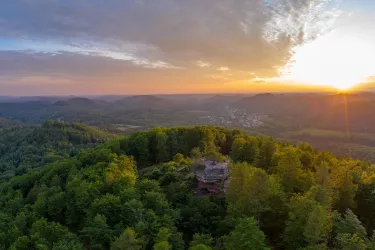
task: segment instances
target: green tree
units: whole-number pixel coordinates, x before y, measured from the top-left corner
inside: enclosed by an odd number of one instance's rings
[[[189,194],[187,197],[186,203],[179,205],[180,209],[180,215],[183,222],[181,226],[183,230],[186,234],[191,236],[198,232],[200,233],[207,234],[211,233],[214,234],[218,230],[219,226],[226,215],[226,211],[224,207],[219,203],[214,201],[209,197],[199,197]]]
[[[112,234],[112,230],[111,229],[107,224],[107,218],[103,215],[97,214],[93,219],[88,222],[86,226],[82,229],[82,234],[89,240],[92,245],[96,245],[106,247],[104,246],[109,246],[110,240]]]
[[[163,227],[163,228],[160,229],[154,240],[156,242],[168,241],[171,236],[171,234],[168,228]]]
[[[231,155],[231,160],[235,162],[240,162],[244,161],[244,147],[246,143],[246,141],[244,138],[240,137],[234,140],[232,144],[231,152],[230,157]]]
[[[370,174],[369,178],[364,175],[363,183],[361,183],[356,194],[355,200],[357,205],[354,211],[365,225],[366,229],[370,232],[375,230],[375,193],[373,192],[375,189],[375,175]]]
[[[204,246],[208,247],[206,246],[211,247],[213,243],[213,239],[211,235],[207,234],[195,234],[193,235],[193,239],[190,243],[190,246],[191,248],[195,246],[202,245],[206,245]]]
[[[272,176],[269,176],[264,170],[253,167],[247,163],[237,163],[230,166],[230,181],[227,188],[227,198],[229,205],[229,211],[234,217],[254,216],[259,223],[262,213],[272,210],[272,204],[276,201],[280,204],[285,203],[285,196],[277,179]]]
[[[18,238],[17,239],[9,248],[9,250],[28,250],[32,248],[30,238],[26,236],[22,236]]]
[[[225,161],[225,157],[220,153],[216,150],[211,150],[206,153],[206,159],[212,161],[218,162],[222,162]]]
[[[149,140],[147,136],[147,134],[139,132],[129,138],[129,149],[130,147],[129,153],[134,156],[138,163],[142,165],[146,165],[149,160],[150,155],[149,146]]]
[[[372,236],[367,245],[368,249],[371,250],[375,250],[375,231],[373,231],[372,234]]]
[[[172,249],[172,247],[168,241],[170,239],[171,235],[169,229],[162,227],[164,228],[160,228],[160,229],[154,240],[155,242],[153,249],[156,250],[168,250]]]
[[[175,155],[173,159],[173,161],[179,164],[184,160],[184,156],[180,153],[179,153]]]
[[[256,220],[250,217],[248,218],[239,219],[239,220],[235,227],[234,231],[232,231],[230,235],[226,237],[225,242],[225,250],[234,250],[241,249],[254,250],[269,249],[265,243],[265,235],[257,226]]]
[[[69,231],[64,227],[57,223],[52,222],[48,222],[45,218],[41,218],[32,225],[30,232],[32,242],[36,245],[41,244],[46,246],[51,249],[53,245],[66,237],[70,235]]]
[[[201,152],[199,148],[197,147],[196,147],[192,149],[190,153],[190,156],[193,160],[198,161],[196,160],[201,160],[202,158],[203,157]]]
[[[84,249],[83,245],[79,242],[78,237],[72,236],[68,236],[58,242],[53,246],[52,250],[84,250]]]
[[[149,192],[154,191],[152,192],[157,192],[161,193],[162,191],[161,186],[160,188],[159,182],[155,180],[143,179],[143,181],[142,179],[138,185],[138,190],[141,195],[143,195],[147,192]]]
[[[191,161],[193,166],[196,166],[202,163],[203,156],[199,148],[200,147],[197,147],[193,148],[190,152],[190,156],[192,161]]]
[[[341,233],[343,234],[339,234],[336,238],[337,243],[337,247],[342,250],[366,250],[367,248],[366,244],[362,238],[356,234],[353,235],[345,233]]]
[[[324,245],[327,241],[332,228],[332,222],[329,213],[326,208],[321,205],[315,205],[308,216],[308,217],[303,233],[303,235],[308,245],[313,246]]]
[[[109,184],[114,186],[119,185],[120,189],[121,188],[134,186],[137,178],[136,168],[134,160],[130,157],[124,156],[120,156],[119,159],[109,164],[108,168],[106,169],[105,174],[106,182]]]
[[[163,130],[159,129],[158,130],[155,135],[155,141],[156,143],[154,151],[155,149],[156,151],[156,162],[167,162],[170,158],[168,151],[167,143],[168,137],[166,133]]]
[[[337,234],[348,234],[353,235],[355,234],[362,239],[365,240],[367,236],[367,234],[366,230],[362,224],[362,223],[354,213],[349,209],[348,209],[344,215],[345,216],[341,216],[337,214],[336,214],[334,218],[334,228]]]
[[[213,130],[209,128],[205,127],[201,127],[200,130],[202,137],[200,142],[202,150],[203,151],[205,155],[207,155],[211,152],[215,152],[219,150],[218,149],[215,143],[215,136]]]
[[[97,214],[101,214],[107,218],[107,223],[112,226],[113,226],[120,221],[122,212],[122,206],[121,202],[120,197],[112,194],[106,194],[106,195],[99,197],[93,201],[88,211],[89,217],[94,218]]]
[[[316,168],[316,174],[315,172],[316,179],[316,183],[325,187],[330,187],[331,185],[330,167],[329,166],[327,162],[323,161]]]
[[[348,209],[355,209],[355,197],[357,192],[358,186],[355,180],[356,170],[356,162],[345,160],[337,164],[332,168],[332,172],[331,176],[333,193],[333,202],[334,208],[338,210],[339,212],[344,213]]]
[[[180,145],[178,139],[178,131],[179,130],[171,128],[173,129],[169,129],[166,131],[168,139],[167,141],[167,145],[171,156],[173,156],[180,152]]]
[[[275,144],[275,143],[272,138],[262,139],[261,144],[259,150],[259,155],[257,163],[257,167],[261,168],[267,171],[269,171],[272,167],[272,159],[276,149]]]
[[[242,155],[243,160],[249,163],[250,164],[257,164],[260,152],[259,147],[259,142],[257,138],[255,137],[251,137],[247,139],[245,144],[244,144],[242,149],[243,157]]]
[[[307,191],[311,186],[313,182],[313,174],[306,170],[303,170],[303,166],[300,161],[298,154],[295,148],[289,147],[281,150],[280,158],[277,165],[275,169],[276,174],[280,177],[282,183],[287,193],[297,193]]]
[[[287,249],[297,249],[316,245],[325,244],[332,229],[332,219],[328,209],[314,200],[307,196],[297,195],[291,198],[289,212],[289,217],[286,222],[286,226],[283,237]]]
[[[212,250],[212,248],[203,244],[197,244],[199,245],[195,245],[189,248],[189,250]]]
[[[153,247],[153,250],[170,250],[171,248],[171,246],[168,241],[164,241],[156,243]]]
[[[132,228],[126,228],[124,232],[117,238],[112,242],[111,246],[111,250],[140,250],[144,247],[144,242],[141,240],[137,238],[137,235]]]

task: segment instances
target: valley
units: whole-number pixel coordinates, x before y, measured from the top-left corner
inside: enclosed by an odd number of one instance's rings
[[[252,135],[261,135],[270,136],[293,143],[307,142],[320,149],[331,151],[338,156],[349,156],[375,162],[375,141],[371,139],[375,129],[371,124],[375,124],[375,111],[371,107],[375,102],[375,94],[367,93],[337,94],[320,93],[302,94],[294,94],[222,95],[158,95],[102,97],[59,97],[50,98],[6,99],[0,102],[0,116],[3,120],[2,126],[22,124],[41,124],[48,120],[72,122],[80,122],[106,130],[111,133],[124,134],[131,134],[137,131],[151,129],[158,126],[167,127],[193,125],[210,125],[241,129]]]

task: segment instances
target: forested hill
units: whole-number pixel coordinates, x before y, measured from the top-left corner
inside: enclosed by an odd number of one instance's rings
[[[5,128],[0,131],[0,180],[7,179],[15,175],[23,174],[31,169],[36,168],[53,161],[60,160],[76,155],[80,150],[97,146],[116,136],[92,127],[77,123],[64,123],[48,121],[40,126],[13,126]]]
[[[305,144],[294,146],[277,142],[270,138],[250,137],[237,130],[208,127],[182,127],[169,129],[158,128],[147,132],[139,132],[127,138],[116,139],[93,149],[87,149],[68,159],[56,161],[0,184],[0,249],[51,249],[55,250],[112,249],[153,249],[157,250],[178,249],[200,250],[221,249],[225,250],[246,249],[303,249],[307,250],[336,249],[375,249],[375,240],[372,233],[375,228],[375,167],[371,164],[350,159],[339,159],[326,152],[319,152]],[[191,170],[200,157],[220,159],[230,158],[230,175],[226,193],[215,196],[200,196],[195,194],[196,180]],[[59,124],[48,124],[44,126],[55,130]]]
[[[16,121],[9,120],[2,118],[0,118],[0,129],[12,127],[10,126],[17,126],[21,124],[20,122]]]

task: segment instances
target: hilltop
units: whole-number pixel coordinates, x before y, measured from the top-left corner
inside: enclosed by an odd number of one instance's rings
[[[69,106],[86,107],[91,108],[99,106],[108,104],[107,102],[100,100],[95,100],[87,98],[77,97],[75,98],[73,98],[65,100],[60,100],[54,103],[55,105],[60,106]]]
[[[113,103],[114,107],[118,108],[119,109],[134,109],[132,110],[141,109],[166,109],[171,108],[178,103],[170,99],[156,96],[148,95],[140,95],[138,96],[134,96],[126,97],[116,101]]]
[[[238,130],[231,130],[223,128],[198,126],[198,127],[157,128],[146,132],[138,132],[128,137],[117,138],[97,147],[84,150],[75,155],[49,163],[0,184],[0,247],[6,249],[125,249],[173,249],[208,250],[213,249],[234,250],[241,244],[246,249],[373,249],[375,242],[373,231],[375,227],[373,192],[375,185],[375,165],[347,158],[337,158],[326,152],[320,152],[306,144],[295,146],[269,138],[249,136]],[[197,181],[193,173],[197,160],[204,158],[214,161],[223,161],[229,158],[229,182],[224,193],[209,196],[195,195]],[[56,131],[65,125],[47,122],[41,129]],[[82,130],[81,125],[72,124],[68,129]],[[45,133],[44,141],[49,137],[49,133]],[[28,141],[37,140],[38,136]]]
[[[8,179],[15,175],[19,175],[27,172],[32,169],[40,167],[48,163],[65,159],[74,156],[83,149],[95,147],[111,139],[115,138],[115,135],[105,132],[93,127],[77,123],[64,123],[51,121],[47,121],[42,126],[14,126],[2,130],[0,136],[0,179]]]

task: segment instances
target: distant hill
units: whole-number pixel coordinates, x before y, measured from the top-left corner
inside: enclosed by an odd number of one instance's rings
[[[331,108],[325,109],[322,115],[313,120],[317,127],[332,129],[336,129],[353,131],[362,132],[370,132],[375,133],[375,126],[374,128],[375,120],[375,99],[370,100],[359,100],[344,102],[342,102]]]
[[[80,97],[76,97],[67,100],[63,100],[55,102],[54,104],[58,106],[68,106],[87,107],[93,107],[103,105],[109,104],[108,103],[102,100],[97,100],[86,98]]]
[[[3,118],[0,118],[0,129],[11,127],[11,126],[20,125],[21,123],[17,121],[8,120]]]
[[[275,115],[299,116],[310,117],[322,114],[326,109],[330,108],[330,109],[347,101],[363,100],[363,96],[353,95],[345,95],[339,94],[335,95],[331,94],[293,94],[295,95],[287,94],[261,94],[250,97],[246,97],[236,103],[235,106],[246,109],[253,112],[260,112]]]
[[[101,100],[107,102],[112,103],[126,97],[128,95],[104,95],[102,96],[87,96],[86,98],[97,100]]]
[[[38,101],[43,102],[49,102],[51,103],[56,102],[60,100],[64,100],[72,98],[72,96],[0,96],[0,102],[6,102],[10,103],[23,102],[21,103],[30,102],[34,102]]]
[[[41,126],[20,126],[7,128],[1,131],[0,136],[0,179],[4,179],[27,172],[31,169],[42,166],[47,163],[76,155],[82,149],[94,147],[116,137],[116,136],[100,130],[96,128],[87,126],[79,123],[66,123],[47,121]]]
[[[0,102],[6,102],[13,99],[13,97],[7,96],[0,96]]]
[[[148,95],[139,95],[141,96],[136,96],[126,97],[114,102],[113,104],[116,108],[129,109],[159,109],[172,108],[177,103],[174,101],[170,100],[166,98],[156,96]]]
[[[243,95],[215,95],[205,101],[205,106],[212,107],[220,107],[228,105],[232,105],[239,101],[243,98]]]
[[[17,120],[21,122],[30,123],[39,123],[41,114],[45,114],[49,112],[49,108],[52,104],[47,102],[35,101],[31,101],[29,102],[24,102],[4,103],[0,103],[0,117],[10,120]],[[46,118],[42,117],[43,121],[50,119],[51,114],[50,112]]]
[[[280,112],[280,107],[283,111],[285,109],[289,109],[290,111],[291,106],[293,107],[295,103],[295,98],[291,99],[290,98],[286,98],[282,95],[266,94],[261,94],[250,97],[246,97],[242,99],[235,103],[233,105],[237,107],[246,109],[252,112],[273,113]],[[277,106],[277,111],[276,109]]]

